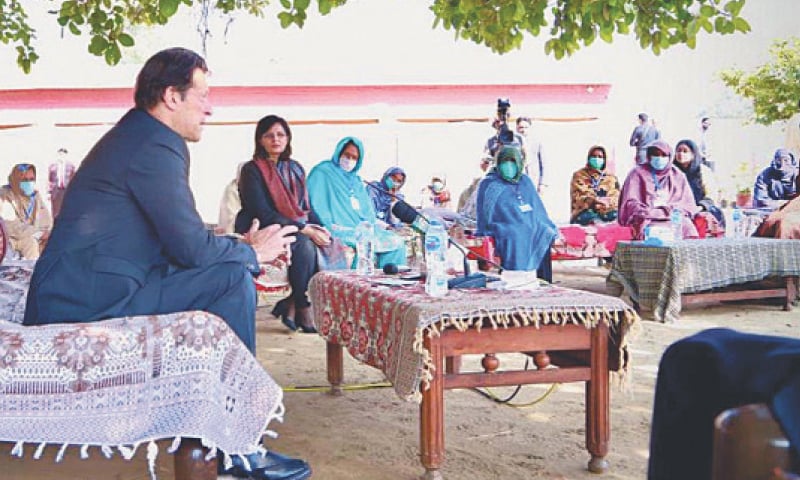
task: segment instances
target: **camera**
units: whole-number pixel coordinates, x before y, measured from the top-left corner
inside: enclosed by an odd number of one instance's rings
[[[499,119],[504,122],[506,121],[509,115],[508,111],[511,106],[510,100],[507,98],[498,98],[497,103],[497,114]]]

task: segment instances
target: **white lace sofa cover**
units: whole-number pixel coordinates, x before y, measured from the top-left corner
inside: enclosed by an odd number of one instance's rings
[[[55,460],[60,461],[68,447],[80,448],[80,455],[85,458],[93,446],[108,457],[116,452],[130,460],[139,445],[146,444],[151,476],[155,477],[154,464],[158,449],[155,439],[174,438],[169,452],[176,450],[184,437],[199,438],[209,449],[208,458],[222,450],[228,463],[229,455],[249,453],[259,449],[270,420],[283,418],[282,390],[219,317],[205,312],[193,311],[162,315],[110,319],[100,322],[25,327],[20,325],[32,264],[0,265],[0,441],[15,443],[11,454],[23,456],[27,447],[38,459],[47,444],[61,445]]]

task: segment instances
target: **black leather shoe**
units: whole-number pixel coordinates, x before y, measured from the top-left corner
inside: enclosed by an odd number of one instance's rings
[[[270,451],[263,455],[258,453],[245,456],[250,464],[250,470],[246,469],[242,460],[238,455],[231,456],[233,463],[231,468],[225,470],[223,459],[219,457],[218,466],[218,475],[230,475],[236,478],[259,480],[305,480],[311,477],[311,469],[307,462],[300,459],[295,459]]]
[[[305,307],[299,308],[296,311],[296,324],[300,330],[304,333],[311,333],[313,334],[318,333],[311,319],[311,309],[310,305]]]
[[[297,331],[298,327],[296,323],[293,318],[289,316],[289,302],[293,300],[287,297],[277,302],[273,309],[271,313],[275,318],[280,318],[282,323],[291,331]]]

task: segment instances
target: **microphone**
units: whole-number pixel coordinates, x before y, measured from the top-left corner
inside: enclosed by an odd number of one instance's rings
[[[382,270],[385,274],[389,275],[401,273],[401,274],[410,272],[411,268],[405,265],[400,265],[393,263],[388,263],[383,266]]]
[[[471,254],[480,259],[497,268],[500,274],[503,270],[503,267],[492,260],[474,252],[470,251],[452,239],[448,237],[448,243],[456,248],[463,255],[463,264],[464,276],[453,278],[448,281],[448,288],[481,288],[486,286],[487,276],[481,273],[471,274],[470,271],[468,257]],[[430,225],[430,220],[406,202],[398,199],[392,209],[392,214],[402,222],[410,226],[420,233],[424,235]]]

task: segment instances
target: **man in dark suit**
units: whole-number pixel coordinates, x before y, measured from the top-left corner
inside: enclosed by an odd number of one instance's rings
[[[714,420],[718,414],[727,409],[753,403],[766,403],[789,440],[795,456],[800,459],[800,339],[740,333],[729,329],[718,328],[704,331],[679,341],[668,347],[661,359],[657,380],[651,434],[648,480],[708,480],[711,476]]]
[[[252,275],[258,273],[260,262],[270,261],[287,252],[297,227],[270,226],[259,231],[257,221],[242,241],[218,236],[207,230],[196,209],[189,183],[189,154],[186,141],[199,142],[203,125],[211,111],[205,59],[186,49],[174,48],[161,51],[148,60],[137,77],[134,107],[92,148],[73,178],[45,251],[36,265],[28,293],[24,324],[33,325],[67,322],[91,322],[113,317],[159,314],[190,310],[205,310],[221,317],[253,353],[255,348],[255,289]],[[234,466],[222,472],[240,477],[274,480],[302,480],[311,475],[307,462],[272,453],[247,455],[250,466],[234,455]]]

